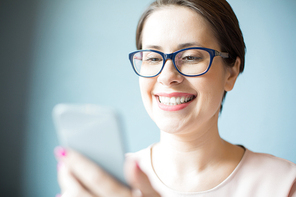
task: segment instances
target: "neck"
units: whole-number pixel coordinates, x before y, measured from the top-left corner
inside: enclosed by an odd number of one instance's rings
[[[195,130],[185,132],[181,134],[171,133],[161,131],[161,138],[159,143],[153,146],[151,158],[152,160],[152,165],[156,174],[161,181],[169,187],[181,191],[203,191],[212,188],[220,183],[235,169],[242,157],[244,150],[237,146],[230,144],[219,137],[217,121],[212,120],[212,124],[204,124],[204,126],[196,127]]]
[[[228,144],[219,136],[218,127],[217,123],[218,115],[202,126],[197,126],[195,130],[189,131],[185,133],[179,134],[174,134],[162,131],[161,130],[161,135],[160,142],[154,146],[153,151],[154,157],[157,161],[162,160],[163,164],[171,162],[170,166],[174,167],[178,172],[182,173],[187,170],[194,168],[195,171],[201,171],[209,165],[217,164],[226,153],[227,146]]]

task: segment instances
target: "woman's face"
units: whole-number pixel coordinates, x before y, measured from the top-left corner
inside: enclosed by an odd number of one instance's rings
[[[142,98],[146,109],[148,113],[162,131],[177,134],[191,133],[200,128],[209,127],[217,124],[218,116],[224,90],[228,91],[232,89],[235,79],[230,81],[232,70],[225,66],[221,57],[215,57],[209,71],[204,75],[196,77],[186,77],[178,73],[171,60],[167,60],[163,70],[158,76],[151,78],[140,78],[139,80]],[[142,33],[142,45],[143,49],[152,49],[168,53],[174,52],[183,48],[194,47],[204,47],[214,49],[220,51],[220,48],[207,21],[200,15],[188,8],[179,6],[168,6],[153,12],[146,20]],[[188,103],[176,105],[168,105],[168,101],[172,102],[175,100],[183,100],[189,99]]]

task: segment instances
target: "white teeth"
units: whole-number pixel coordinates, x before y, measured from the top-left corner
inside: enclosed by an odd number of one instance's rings
[[[186,96],[180,97],[169,97],[159,96],[159,99],[160,103],[167,105],[177,105],[191,101],[194,97],[195,96],[191,96],[185,97]]]
[[[182,103],[179,101],[182,99],[179,97],[176,98],[176,103],[178,104]]]
[[[170,98],[168,97],[164,97],[164,102],[165,104],[169,104],[170,102]]]
[[[171,105],[176,105],[176,98],[175,97],[171,97],[170,102]]]
[[[185,99],[184,95],[182,98],[181,96],[180,102],[183,103],[184,103]]]

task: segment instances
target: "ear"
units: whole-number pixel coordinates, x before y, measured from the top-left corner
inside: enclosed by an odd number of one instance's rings
[[[233,67],[231,67],[227,66],[226,70],[227,74],[226,75],[226,79],[224,89],[226,91],[231,91],[233,88],[237,78],[239,74],[241,62],[241,59],[238,57],[237,57]]]

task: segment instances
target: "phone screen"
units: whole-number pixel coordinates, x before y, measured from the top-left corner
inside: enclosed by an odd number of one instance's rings
[[[59,141],[62,146],[73,149],[79,152],[95,162],[106,171],[113,176],[126,185],[127,185],[124,177],[123,168],[125,157],[125,152],[122,129],[120,123],[118,115],[112,108],[91,104],[57,104],[53,110],[53,119],[57,132]]]

